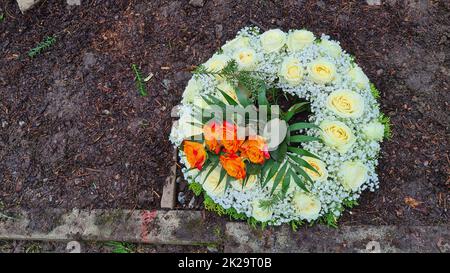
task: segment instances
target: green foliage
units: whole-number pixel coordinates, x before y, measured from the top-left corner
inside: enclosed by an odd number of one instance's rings
[[[148,96],[148,93],[145,87],[145,84],[140,71],[136,64],[132,64],[132,69],[135,75],[135,79],[136,87],[138,90],[140,95],[143,96]]]
[[[269,210],[280,201],[283,199],[283,195],[280,193],[276,193],[278,194],[273,194],[270,199],[262,200],[259,202],[259,206],[264,210]]]
[[[191,191],[192,190],[195,195],[198,196],[202,193],[203,189],[202,190],[202,185],[196,182],[192,182],[194,183],[190,183],[188,187]]]
[[[299,227],[300,227],[304,224],[303,221],[299,220],[293,220],[289,223],[290,225],[292,230],[295,232],[297,231]]]
[[[235,208],[224,209],[223,207],[216,203],[205,193],[204,196],[204,205],[206,210],[214,212],[220,216],[227,215],[231,218],[229,219],[238,220],[242,220],[246,218],[245,214],[242,213],[238,213]]]
[[[0,15],[0,23],[4,21],[5,17],[3,13],[1,14]]]
[[[354,200],[344,199],[343,202],[343,206],[347,207],[348,208],[352,208],[358,205],[359,205],[357,201],[358,200]]]
[[[373,96],[375,99],[379,99],[380,97],[380,93],[378,89],[377,89],[373,83],[371,83],[370,86],[371,92]]]
[[[49,48],[56,42],[56,38],[53,36],[48,36],[43,40],[45,41],[40,42],[37,46],[33,48],[28,52],[28,56],[31,58],[36,57],[34,56],[38,55]]]
[[[337,222],[338,218],[334,215],[335,214],[331,211],[324,215],[318,220],[320,224],[321,223],[326,225],[329,227],[334,228],[338,228]],[[311,226],[313,223],[314,222],[311,222]]]
[[[392,137],[392,125],[390,119],[391,118],[385,115],[386,114],[381,113],[378,119],[380,123],[382,123],[384,126],[384,137],[387,139],[391,139]]]
[[[112,247],[112,253],[132,253],[136,252],[136,248],[134,244],[123,242],[118,242],[112,241],[107,243],[106,242],[106,246]]]

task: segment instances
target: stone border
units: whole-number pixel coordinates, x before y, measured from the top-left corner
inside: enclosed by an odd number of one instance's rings
[[[444,226],[343,226],[338,229],[334,229],[324,226],[304,227],[294,233],[288,226],[263,230],[254,229],[244,222],[227,222],[224,226],[207,223],[203,217],[200,211],[176,210],[134,210],[74,210],[67,212],[60,210],[53,210],[47,214],[50,219],[35,219],[32,213],[22,211],[9,217],[0,219],[0,239],[9,240],[74,241],[119,241],[154,244],[223,246],[224,252],[237,252],[241,253],[254,252],[432,252],[443,252],[450,253],[450,227]],[[37,230],[35,222],[44,220],[52,222],[52,226]]]

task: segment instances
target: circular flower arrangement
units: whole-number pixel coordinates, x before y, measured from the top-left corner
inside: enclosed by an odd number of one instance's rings
[[[177,111],[180,118],[173,126],[170,139],[174,145],[180,148],[179,154],[183,173],[191,189],[198,195],[204,192],[206,208],[221,214],[227,214],[236,219],[247,219],[251,224],[274,225],[289,223],[295,228],[305,222],[323,222],[329,225],[335,225],[344,208],[356,205],[361,192],[367,189],[373,191],[379,187],[376,171],[381,140],[390,133],[389,121],[379,110],[377,90],[351,56],[343,51],[339,43],[324,35],[318,38],[308,30],[291,30],[287,33],[277,29],[268,30],[261,34],[258,28],[248,27],[241,30],[233,40],[229,41],[205,63],[196,69],[183,94],[182,102]],[[231,108],[234,115],[228,115]]]

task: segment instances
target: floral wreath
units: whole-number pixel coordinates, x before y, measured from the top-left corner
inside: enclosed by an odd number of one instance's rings
[[[177,110],[180,119],[173,125],[170,140],[179,150],[180,161],[184,166],[182,171],[191,188],[197,195],[204,194],[206,209],[213,210],[221,215],[226,214],[235,219],[247,219],[250,224],[277,225],[289,222],[294,229],[305,222],[322,222],[335,227],[337,220],[346,207],[353,207],[364,190],[375,191],[378,187],[378,178],[376,172],[381,141],[390,135],[389,119],[380,112],[377,101],[378,91],[352,57],[342,49],[339,43],[324,35],[318,38],[309,30],[291,30],[287,33],[275,28],[261,33],[257,27],[246,27],[232,40],[228,42],[204,64],[197,67],[183,94],[183,99]],[[277,117],[268,109],[269,123],[277,125],[277,131],[284,127],[287,133],[273,149],[269,149],[270,140],[263,128],[248,128],[248,116],[237,114],[245,124],[238,124],[235,118],[216,113],[208,117],[199,114],[212,108],[251,107],[260,115],[263,107],[277,105],[284,100],[284,106]],[[245,132],[244,138],[238,136],[240,131]]]

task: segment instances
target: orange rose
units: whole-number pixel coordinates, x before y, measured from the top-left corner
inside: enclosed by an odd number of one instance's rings
[[[208,148],[216,154],[220,153],[221,146],[218,140],[220,137],[220,133],[222,130],[222,125],[214,121],[211,122],[206,124],[205,124],[203,128],[203,133],[205,137],[205,142]]]
[[[201,170],[206,159],[206,152],[202,144],[197,142],[189,141],[184,141],[183,144],[184,146],[183,150],[186,155],[189,164],[191,168],[196,168],[199,170]]]
[[[226,170],[227,174],[233,177],[238,179],[242,179],[245,178],[246,174],[245,164],[242,159],[242,158],[238,156],[235,154],[228,154],[220,156],[220,162],[224,169]]]
[[[223,124],[223,133],[221,142],[227,153],[236,153],[241,145],[244,141],[245,140],[242,140],[238,139],[237,128],[238,130],[237,126],[229,122],[225,121]]]
[[[254,136],[245,141],[240,148],[241,154],[241,156],[250,160],[250,162],[257,164],[263,164],[265,160],[270,158],[267,145],[264,139],[260,136]]]

